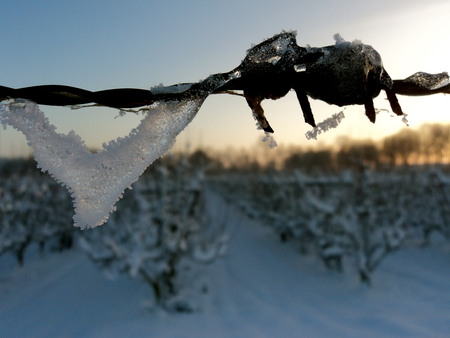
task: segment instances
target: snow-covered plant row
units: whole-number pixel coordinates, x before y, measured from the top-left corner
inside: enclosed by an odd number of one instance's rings
[[[12,163],[8,163],[1,167],[0,184],[0,255],[11,251],[17,258],[19,264],[24,264],[24,253],[31,243],[38,243],[42,251],[50,241],[51,249],[60,250],[72,247],[73,236],[72,217],[73,213],[71,199],[67,191],[47,175],[40,173],[34,168],[35,164],[33,161],[17,161]],[[9,165],[9,174],[2,170]]]
[[[303,253],[312,253],[318,256],[327,267],[342,271],[344,258],[349,257],[358,271],[361,281],[370,283],[370,275],[387,255],[403,246],[426,242],[433,231],[439,231],[445,238],[450,238],[450,178],[437,169],[432,169],[425,171],[412,171],[400,174],[372,172],[362,167],[360,171],[335,177],[310,178],[298,172],[292,175],[280,174],[263,175],[245,179],[236,177],[234,182],[229,178],[219,181],[219,186],[229,197],[238,202],[248,215],[258,219],[271,226],[283,241],[292,240],[299,245],[299,250]]]
[[[190,165],[185,158],[173,160],[169,157],[147,170],[140,181],[135,183],[120,202],[121,207],[103,227],[82,231],[72,226],[73,209],[69,193],[58,183],[35,168],[35,162],[31,160],[0,161],[0,255],[10,252],[16,256],[19,264],[23,264],[25,251],[32,244],[39,244],[42,250],[46,246],[56,250],[70,248],[77,239],[90,258],[110,277],[125,274],[149,284],[154,294],[153,304],[158,304],[169,310],[189,311],[194,309],[193,298],[189,294],[197,291],[204,292],[207,288],[204,280],[200,278],[203,264],[212,262],[225,251],[227,241],[225,236],[226,212],[222,203],[214,202],[217,198],[204,188],[203,167]]]
[[[81,232],[81,245],[93,261],[111,277],[124,274],[147,283],[151,287],[154,297],[152,303],[157,304],[171,311],[192,311],[195,307],[185,292],[190,293],[197,289],[205,291],[205,285],[197,286],[196,275],[193,271],[200,268],[198,263],[213,262],[221,253],[224,248],[224,220],[217,216],[211,216],[206,201],[202,170],[192,168],[184,160],[173,166],[155,165],[137,182],[133,185],[133,189],[126,192],[123,199],[119,203],[119,209],[104,226]]]

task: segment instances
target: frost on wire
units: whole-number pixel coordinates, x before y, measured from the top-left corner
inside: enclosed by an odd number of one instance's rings
[[[164,155],[173,145],[178,134],[192,121],[207,95],[195,99],[178,102],[159,103],[151,107],[146,115],[137,128],[133,129],[128,136],[103,144],[103,149],[94,155],[90,152],[82,139],[73,130],[67,134],[56,133],[56,127],[50,123],[36,103],[24,100],[9,100],[0,104],[0,121],[6,129],[7,124],[20,131],[26,136],[28,143],[34,150],[34,155],[39,167],[43,172],[48,171],[51,176],[68,188],[74,199],[75,214],[74,219],[75,225],[82,228],[88,228],[100,225],[107,221],[110,213],[115,210],[115,204],[122,196],[125,189],[135,182],[148,166],[156,159]]]

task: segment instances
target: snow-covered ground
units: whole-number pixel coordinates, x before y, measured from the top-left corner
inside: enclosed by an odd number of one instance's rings
[[[354,274],[338,274],[327,271],[311,258],[299,256],[291,245],[280,243],[270,230],[244,218],[232,209],[229,220],[233,234],[228,253],[207,268],[208,293],[204,295],[200,311],[190,314],[170,314],[160,310],[149,311],[142,304],[150,297],[150,288],[124,277],[112,281],[106,279],[101,271],[97,270],[82,251],[77,249],[60,254],[52,254],[42,258],[37,254],[29,253],[22,268],[16,266],[12,258],[8,256],[0,257],[0,337],[102,337],[106,338],[123,337],[367,337],[450,337],[450,249],[442,244],[426,248],[409,248],[390,255],[373,274],[373,287],[360,286]]]

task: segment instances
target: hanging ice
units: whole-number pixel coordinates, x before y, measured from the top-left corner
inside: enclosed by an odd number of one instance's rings
[[[313,130],[309,131],[305,134],[308,140],[312,139],[317,140],[318,135],[328,131],[329,130],[337,127],[345,117],[344,113],[342,110],[340,113],[334,114],[330,117],[319,123],[317,125]]]
[[[103,149],[96,154],[90,153],[83,140],[71,130],[68,135],[56,133],[56,127],[50,123],[44,114],[34,102],[22,100],[15,100],[5,101],[0,104],[0,121],[5,128],[7,123],[23,133],[34,150],[34,154],[39,166],[43,171],[47,171],[57,180],[67,187],[74,199],[75,212],[74,221],[76,225],[82,228],[93,227],[103,224],[109,217],[109,213],[115,210],[114,204],[121,198],[124,190],[137,180],[142,173],[153,161],[166,153],[172,146],[176,137],[193,119],[207,95],[194,99],[178,102],[160,103],[151,108],[138,127],[130,132],[127,137],[118,139],[103,145]]]
[[[279,146],[273,137],[272,133],[266,132],[265,131],[265,135],[263,139],[261,140],[264,142],[268,142],[268,144],[270,149],[273,149]]]

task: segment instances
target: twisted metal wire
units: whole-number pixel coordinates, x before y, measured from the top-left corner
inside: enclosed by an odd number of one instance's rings
[[[0,100],[11,99],[25,99],[30,100],[42,105],[61,106],[75,106],[87,104],[93,104],[115,108],[133,108],[147,106],[159,101],[171,101],[175,100],[179,101],[186,97],[194,97],[198,95],[198,90],[191,90],[187,93],[154,93],[150,90],[130,88],[123,88],[95,91],[90,91],[75,87],[60,85],[42,85],[15,89],[0,85]]]
[[[180,93],[154,93],[150,90],[131,88],[123,88],[95,91],[89,91],[84,89],[62,85],[42,85],[15,89],[4,86],[0,86],[0,101],[13,98],[18,98],[30,100],[42,105],[61,106],[73,106],[87,104],[95,104],[115,108],[134,108],[147,106],[159,101],[170,101],[196,97],[201,92],[207,91],[213,94],[226,92],[228,91],[214,90],[217,88],[207,88],[203,82],[193,83],[190,89]],[[405,79],[403,80],[394,80],[393,90],[395,94],[410,96],[423,96],[441,93],[450,94],[450,84],[434,89],[429,89],[418,84]],[[229,79],[227,86],[227,90],[242,90],[245,89],[238,85],[234,86]],[[213,76],[225,78],[223,82],[227,82],[227,73],[223,74],[217,74]],[[218,87],[224,84],[221,81]]]
[[[304,67],[312,65],[328,52],[339,49],[332,46],[320,48],[304,48],[297,45],[294,32],[283,32],[253,47],[239,66],[228,73],[213,74],[204,80],[194,83],[187,83],[147,90],[143,89],[123,88],[95,91],[90,91],[75,87],[59,85],[43,85],[14,89],[0,85],[0,101],[8,99],[27,99],[43,105],[62,106],[77,106],[91,104],[121,109],[137,108],[151,105],[156,102],[179,101],[204,97],[210,94],[225,93],[236,94],[236,90],[241,91],[263,130],[273,132],[264,114],[261,103],[265,99],[275,99],[285,96],[291,88],[295,90],[306,122],[315,127],[314,118],[308,100],[308,95],[318,95],[311,94],[309,82],[314,81],[317,70],[302,72],[297,71],[298,66]],[[450,94],[449,77],[447,73],[431,74],[418,72],[403,80],[395,80],[388,86],[382,78],[374,80],[380,83],[369,83],[370,79],[362,79],[366,90],[365,104],[366,114],[372,122],[376,122],[372,98],[378,95],[380,89],[384,89],[394,112],[399,115],[403,114],[395,95],[421,96],[441,93]],[[343,102],[335,95],[333,87],[314,83],[325,96],[333,98],[325,101],[331,104],[362,104],[357,93],[352,102]],[[286,47],[279,53],[279,49],[275,47],[280,40]],[[323,76],[319,71],[322,81],[328,81]],[[386,72],[379,67],[381,74]],[[366,63],[362,62],[360,67],[364,67]]]

